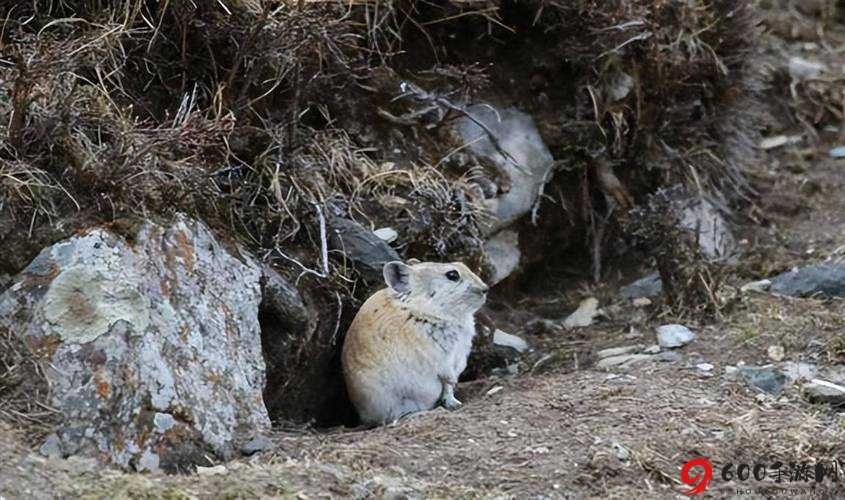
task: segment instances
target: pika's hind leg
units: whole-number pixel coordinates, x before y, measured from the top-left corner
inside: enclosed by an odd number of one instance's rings
[[[442,377],[441,375],[440,380],[442,384],[442,390],[440,398],[440,401],[445,408],[449,410],[456,410],[463,406],[461,402],[454,397],[454,387],[457,382],[455,379],[448,377]]]

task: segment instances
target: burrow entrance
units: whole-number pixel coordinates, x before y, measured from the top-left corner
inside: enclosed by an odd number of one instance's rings
[[[536,289],[537,280],[587,281],[604,276],[616,258],[631,263],[632,247],[614,245],[626,231],[612,216],[643,202],[655,187],[684,183],[692,164],[703,189],[735,180],[735,165],[719,159],[717,143],[731,118],[746,75],[739,47],[746,45],[743,15],[735,14],[703,27],[690,6],[672,2],[658,7],[634,2],[604,9],[587,8],[581,3],[552,7],[539,2],[500,1],[495,13],[461,11],[449,2],[409,2],[396,7],[395,18],[373,30],[392,31],[400,39],[372,72],[381,76],[349,88],[344,109],[329,120],[302,118],[312,126],[331,126],[362,135],[371,147],[367,153],[373,162],[421,161],[420,151],[435,152],[425,159],[433,165],[452,151],[441,130],[386,121],[378,109],[389,106],[395,95],[385,95],[384,88],[400,89],[400,82],[410,82],[430,92],[444,92],[457,102],[487,102],[503,108],[514,107],[531,116],[556,162],[554,175],[547,183],[533,222],[526,216],[514,226],[519,232],[522,271],[497,286],[490,306],[507,305],[511,297]],[[344,335],[360,304],[383,284],[363,281],[341,303],[320,289],[320,283],[307,280],[306,302],[315,322],[304,333],[268,311],[261,312],[262,339],[268,367],[265,403],[276,422],[313,423],[317,428],[358,423],[345,392],[339,355]],[[683,46],[669,47],[660,44],[692,32],[703,33],[712,51],[688,53]],[[403,259],[444,260],[412,244],[398,249]],[[490,366],[469,365],[464,379],[481,379],[490,373]],[[694,154],[693,144],[709,143],[711,156]],[[710,60],[710,56],[733,56],[720,67]],[[721,0],[708,14],[730,11]],[[647,19],[654,25],[640,21],[624,24],[625,19]],[[596,272],[596,261],[605,263],[601,272]],[[449,172],[458,177],[467,172]]]

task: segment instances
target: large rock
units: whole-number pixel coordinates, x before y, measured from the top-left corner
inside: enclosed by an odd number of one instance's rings
[[[770,291],[776,293],[789,296],[804,297],[818,294],[830,297],[845,297],[845,263],[830,263],[806,267],[781,274],[772,280]]]
[[[51,387],[50,404],[62,411],[62,422],[50,444],[64,455],[80,453],[101,457],[123,467],[141,470],[179,470],[196,463],[208,464],[207,456],[229,457],[254,436],[269,429],[270,423],[262,398],[265,365],[262,356],[258,317],[261,268],[245,255],[234,256],[217,241],[203,224],[181,217],[166,227],[147,222],[129,239],[104,229],[94,229],[42,250],[0,298],[0,325],[22,338],[40,364]]]
[[[469,106],[466,116],[456,121],[456,130],[463,144],[469,144],[468,149],[477,156],[488,160],[499,169],[499,174],[505,177],[510,186],[508,190],[485,200],[486,207],[493,216],[493,220],[487,223],[483,229],[487,235],[511,224],[519,218],[531,211],[540,195],[542,187],[550,176],[554,163],[553,157],[542,139],[532,118],[528,115],[513,108],[499,109],[487,104]]]

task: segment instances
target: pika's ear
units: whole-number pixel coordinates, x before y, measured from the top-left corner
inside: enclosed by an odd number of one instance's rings
[[[410,289],[410,279],[412,270],[409,266],[399,261],[393,261],[384,265],[383,270],[383,274],[385,282],[390,288],[399,293],[404,293]]]
[[[410,259],[409,259],[405,262],[409,265],[413,265],[418,264],[422,261],[417,260],[419,259],[412,258]]]

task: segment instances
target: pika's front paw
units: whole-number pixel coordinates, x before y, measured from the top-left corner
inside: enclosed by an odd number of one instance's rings
[[[447,409],[451,411],[457,410],[462,407],[462,403],[453,396],[443,399],[443,406]]]

